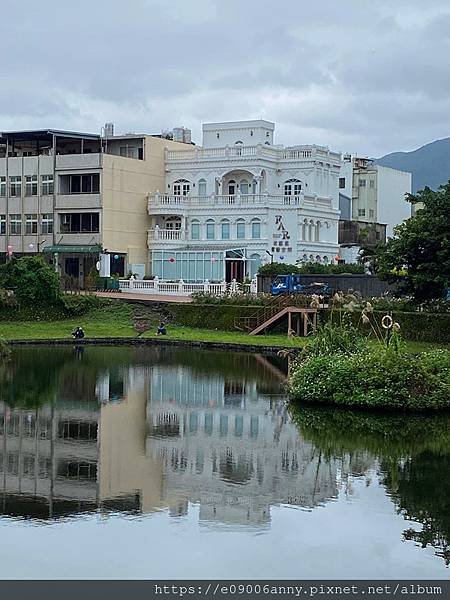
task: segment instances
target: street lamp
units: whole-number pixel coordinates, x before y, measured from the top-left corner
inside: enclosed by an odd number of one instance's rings
[[[38,253],[40,252],[40,248],[42,244],[43,244],[47,241],[45,237],[43,240],[37,242],[37,249]],[[30,251],[34,251],[33,250],[35,246],[34,243],[30,243],[29,245],[28,243],[28,249],[29,247]]]
[[[273,259],[274,257],[273,253],[272,253],[267,250],[264,251],[269,255],[271,260],[270,262],[273,263]]]

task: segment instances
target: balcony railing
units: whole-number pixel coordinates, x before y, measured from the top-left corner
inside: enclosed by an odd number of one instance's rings
[[[167,151],[167,160],[174,161],[209,160],[243,157],[259,157],[272,158],[278,160],[306,160],[318,158],[326,158],[336,160],[340,160],[339,154],[329,151],[326,147],[316,146],[300,146],[289,148],[271,146],[260,144],[251,146],[238,146],[215,148],[195,148],[185,151]]]
[[[119,288],[121,292],[128,293],[155,294],[189,296],[194,293],[203,292],[213,294],[218,296],[228,294],[226,293],[236,294],[240,293],[245,294],[256,294],[257,290],[257,286],[256,277],[253,278],[250,284],[241,284],[234,280],[230,283],[223,281],[214,283],[207,280],[201,282],[185,281],[181,280],[175,281],[164,281],[156,277],[152,280],[124,279],[119,280]]]
[[[186,239],[186,233],[184,229],[164,229],[156,227],[148,231],[148,237],[149,241],[180,241]]]
[[[157,194],[150,194],[148,198],[148,208],[149,214],[153,214],[155,210],[171,208],[181,210],[200,207],[208,208],[221,207],[247,207],[257,205],[263,207],[285,207],[289,206],[298,207],[304,207],[313,206],[327,208],[332,208],[332,197],[305,196],[302,194],[298,195],[284,196],[272,196],[267,194],[227,195],[193,196],[180,196]]]

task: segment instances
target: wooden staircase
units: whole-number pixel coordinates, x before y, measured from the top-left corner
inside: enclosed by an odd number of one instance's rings
[[[291,296],[282,295],[284,296],[275,297],[271,303],[260,308],[252,315],[245,317],[236,317],[234,323],[236,328],[250,333],[251,336],[265,331],[281,319],[287,315],[288,325],[287,330],[287,334],[308,335],[311,328],[315,329],[317,322],[317,309],[295,306],[295,302],[299,299]],[[296,332],[292,329],[293,321],[293,315],[297,315],[296,322]]]

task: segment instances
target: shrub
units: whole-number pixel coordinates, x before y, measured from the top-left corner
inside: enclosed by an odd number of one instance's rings
[[[64,311],[66,316],[71,317],[81,316],[91,311],[102,307],[105,303],[105,301],[97,296],[93,295],[71,294],[66,294],[64,297]]]
[[[450,301],[442,299],[438,300],[432,300],[425,302],[419,304],[409,297],[398,298],[383,297],[379,298],[372,298],[371,300],[374,310],[383,311],[419,312],[426,312],[436,314],[446,314],[450,313]]]
[[[357,264],[324,264],[313,262],[304,263],[300,265],[288,264],[275,262],[259,266],[258,274],[262,276],[270,276],[294,274],[351,274],[364,274],[365,270],[363,265]]]
[[[299,268],[299,274],[304,274],[364,274],[365,270],[363,265],[357,264],[325,264],[310,262],[302,264]]]
[[[268,263],[259,267],[258,274],[262,276],[272,276],[290,274],[300,274],[300,269],[297,265],[275,262],[273,263]]]
[[[324,324],[319,326],[315,334],[310,338],[309,342],[302,352],[302,357],[329,355],[337,353],[347,355],[361,351],[367,347],[367,337],[364,337],[352,324],[342,325],[335,325],[330,321]]]
[[[433,410],[450,407],[450,350],[441,350],[415,355],[395,351],[390,348],[377,348],[352,354],[336,353],[329,355],[312,355],[303,362],[295,364],[291,372],[290,387],[293,399],[302,401],[320,403],[334,403],[347,406],[376,407],[419,410]]]
[[[15,298],[21,307],[32,307],[32,309],[54,307],[63,307],[63,302],[62,293],[60,287],[60,280],[59,276],[51,266],[46,263],[42,257],[38,256],[30,256],[17,259],[13,258],[0,268],[0,285],[7,289],[13,290]]]
[[[264,306],[273,301],[273,297],[269,294],[257,294],[259,295],[236,293],[229,293],[218,296],[208,292],[197,292],[192,295],[192,300],[194,304],[201,305],[247,306]]]

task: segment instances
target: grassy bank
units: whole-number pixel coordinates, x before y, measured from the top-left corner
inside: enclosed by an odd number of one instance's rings
[[[71,332],[79,325],[83,326],[87,338],[135,338],[139,336],[136,323],[144,321],[146,330],[140,336],[145,339],[156,338],[156,329],[160,314],[155,312],[151,309],[125,304],[119,301],[92,311],[81,317],[55,320],[13,321],[0,321],[0,336],[7,340],[42,340],[71,339]],[[253,336],[237,331],[228,331],[190,327],[169,323],[167,339],[171,339],[189,342],[203,342],[250,345],[254,346],[293,347],[302,347],[305,343],[305,338],[288,338],[283,334],[277,334]],[[407,342],[407,350],[411,352],[418,352],[440,346],[435,344],[420,342]]]
[[[90,312],[82,317],[49,321],[0,321],[0,337],[6,340],[40,340],[71,339],[71,332],[78,326],[82,326],[86,334],[86,338],[156,338],[156,329],[160,315],[148,309],[118,302]],[[246,333],[203,329],[182,326],[174,324],[168,324],[167,339],[234,344],[244,344],[262,346],[298,347],[304,344],[304,339],[288,339],[285,335],[251,336]],[[143,323],[147,330],[142,333],[138,333],[137,323]]]

